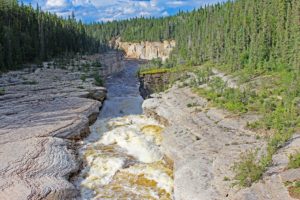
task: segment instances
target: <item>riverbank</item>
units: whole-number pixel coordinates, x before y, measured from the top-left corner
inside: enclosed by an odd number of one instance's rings
[[[106,89],[95,85],[95,74],[100,77],[102,69],[94,63],[106,55],[96,55],[75,60],[68,65],[58,66],[55,62],[44,63],[39,67],[33,67],[18,71],[14,71],[1,75],[0,86],[4,90],[0,97],[0,173],[0,199],[71,199],[78,196],[78,191],[68,180],[77,173],[80,167],[80,163],[77,159],[74,142],[81,139],[89,134],[89,127],[96,119],[103,101],[106,97]],[[102,65],[109,65],[110,69],[105,71],[107,76],[115,70],[119,71],[122,67],[118,53],[109,52],[106,59],[101,59]]]
[[[171,85],[162,78],[171,75],[158,73],[145,73],[142,80],[147,80],[156,79],[161,84],[166,83],[164,92],[153,94],[143,104],[144,114],[155,119],[166,125],[163,134],[163,152],[174,161],[174,199],[232,199],[236,200],[261,199],[279,200],[284,199],[295,199],[298,195],[297,191],[300,172],[296,165],[299,146],[299,132],[279,146],[277,151],[271,158],[270,164],[262,173],[258,179],[248,179],[256,172],[260,172],[261,168],[255,168],[258,162],[275,142],[280,139],[276,138],[269,143],[268,137],[256,129],[250,128],[251,124],[258,123],[264,119],[256,112],[232,112],[239,109],[239,99],[235,99],[233,110],[229,111],[221,108],[232,104],[216,104],[212,99],[214,95],[197,92],[208,88],[215,92],[222,89],[220,82],[224,81],[227,87],[233,90],[240,90],[236,80],[231,76],[214,69],[210,72],[203,68],[200,72],[194,71],[187,72],[188,78]],[[219,80],[216,85],[207,84],[208,80]],[[247,185],[242,187],[237,180],[245,180]],[[289,167],[293,162],[296,167]],[[151,90],[152,85],[147,83]],[[236,168],[240,170],[238,175]],[[222,100],[223,96],[218,96]],[[249,158],[249,154],[254,156]]]

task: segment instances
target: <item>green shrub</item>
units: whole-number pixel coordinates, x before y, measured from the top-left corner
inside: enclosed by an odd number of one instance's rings
[[[165,73],[170,71],[170,69],[166,68],[152,67],[150,68],[141,68],[138,72],[139,75],[154,74],[161,73]]]
[[[196,70],[195,75],[196,73],[197,79],[199,84],[204,84],[209,82],[209,78],[212,74],[211,68],[207,67],[208,68]]]
[[[103,86],[104,85],[104,81],[103,80],[98,73],[95,73],[94,76],[94,84],[97,86]]]
[[[187,106],[188,108],[195,107],[199,106],[199,104],[195,103],[188,103]]]
[[[256,162],[257,155],[257,151],[254,152],[252,151],[241,155],[241,161],[234,164],[233,169],[236,175],[235,176],[236,184],[243,187],[248,187],[252,185],[252,183],[258,181],[261,177],[264,171],[264,170],[260,165],[260,164]]]
[[[4,88],[0,88],[0,96],[6,95],[5,94],[5,89]]]
[[[289,157],[289,161],[288,168],[291,169],[295,169],[300,167],[300,152],[298,152],[298,153],[294,155],[290,155]],[[300,186],[300,181],[299,183],[299,188]]]
[[[101,68],[102,66],[102,64],[101,63],[96,61],[96,62],[93,63],[93,66],[97,68]]]
[[[289,192],[291,196],[292,197],[296,199],[300,199],[300,181],[297,181],[292,183],[288,182],[287,184]]]
[[[85,82],[87,78],[86,74],[82,74],[80,77],[80,79],[83,81],[81,82]]]
[[[27,85],[36,85],[39,83],[37,81],[33,80],[28,80],[30,81],[25,81],[24,84]]]

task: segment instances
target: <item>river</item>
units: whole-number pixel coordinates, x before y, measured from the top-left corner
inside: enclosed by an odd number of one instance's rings
[[[75,184],[80,191],[81,195],[80,199],[126,199],[139,200],[172,199],[173,187],[173,176],[172,165],[164,155],[160,146],[162,139],[161,133],[164,127],[154,120],[142,115],[142,106],[143,100],[139,93],[139,82],[136,76],[137,71],[139,67],[139,62],[131,60],[127,60],[123,71],[112,75],[106,79],[107,97],[96,122],[90,128],[92,133],[80,144],[79,155],[84,163],[83,169],[77,178]]]

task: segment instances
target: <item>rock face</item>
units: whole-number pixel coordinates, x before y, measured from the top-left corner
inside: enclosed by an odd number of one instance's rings
[[[155,74],[143,74],[139,76],[140,83],[140,87],[139,89],[142,97],[145,99],[149,98],[151,94],[162,91],[168,87],[170,83],[170,74],[166,73],[157,73]]]
[[[141,94],[141,96],[145,99],[149,98],[151,94],[163,91],[169,88],[170,84],[173,82],[174,82],[182,77],[184,77],[187,75],[184,73],[177,73],[161,72],[163,73],[159,73],[141,74],[139,76],[140,86],[139,90]]]
[[[0,200],[45,199],[73,199],[78,195],[77,191],[73,185],[68,181],[72,174],[77,173],[80,164],[76,157],[72,141],[77,140],[89,133],[89,125],[96,119],[101,103],[105,99],[106,93],[106,89],[102,87],[95,87],[93,78],[88,78],[84,81],[80,80],[80,76],[84,72],[73,70],[55,69],[45,64],[45,67],[33,70],[27,69],[20,71],[6,73],[0,77],[0,88],[5,88],[5,94],[0,97]],[[94,73],[95,69],[89,69]]]
[[[123,50],[125,53],[127,58],[139,59],[150,60],[159,58],[163,60],[164,61],[168,58],[171,52],[176,45],[176,42],[173,40],[169,41],[157,42],[148,42],[148,41],[137,43],[126,42],[122,42],[120,38],[116,39],[118,40],[112,41],[111,42],[111,46],[118,49]]]
[[[249,115],[239,116],[235,116],[225,111],[210,107],[206,100],[192,93],[190,89],[186,87],[179,87],[175,85],[165,92],[153,95],[152,98],[145,100],[143,104],[144,113],[150,117],[153,117],[167,126],[164,130],[163,135],[163,142],[162,146],[165,152],[174,162],[174,194],[176,200],[221,200],[225,199],[254,200],[272,199],[273,200],[292,199],[289,195],[287,188],[284,185],[284,179],[289,180],[293,177],[299,177],[299,171],[291,171],[287,174],[282,172],[286,166],[288,161],[287,157],[288,153],[279,153],[280,155],[274,158],[276,169],[266,173],[264,180],[247,189],[243,189],[232,186],[234,175],[232,168],[235,162],[239,161],[242,153],[248,150],[259,148],[266,149],[266,141],[262,139],[257,139],[255,133],[246,128],[247,123],[257,119],[257,117]],[[275,162],[282,154],[284,154],[285,162],[280,165],[280,161]],[[299,142],[298,139],[293,138],[294,143]]]

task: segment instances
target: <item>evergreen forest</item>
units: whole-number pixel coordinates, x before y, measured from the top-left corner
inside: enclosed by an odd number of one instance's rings
[[[15,0],[0,0],[0,71],[15,69],[25,63],[38,62],[43,61],[56,56],[62,56],[73,53],[78,53],[95,52],[99,50],[99,43],[86,34],[86,28],[84,24],[75,20],[74,16],[64,19],[56,15],[41,11],[39,7],[35,9],[30,6],[21,5]]]

